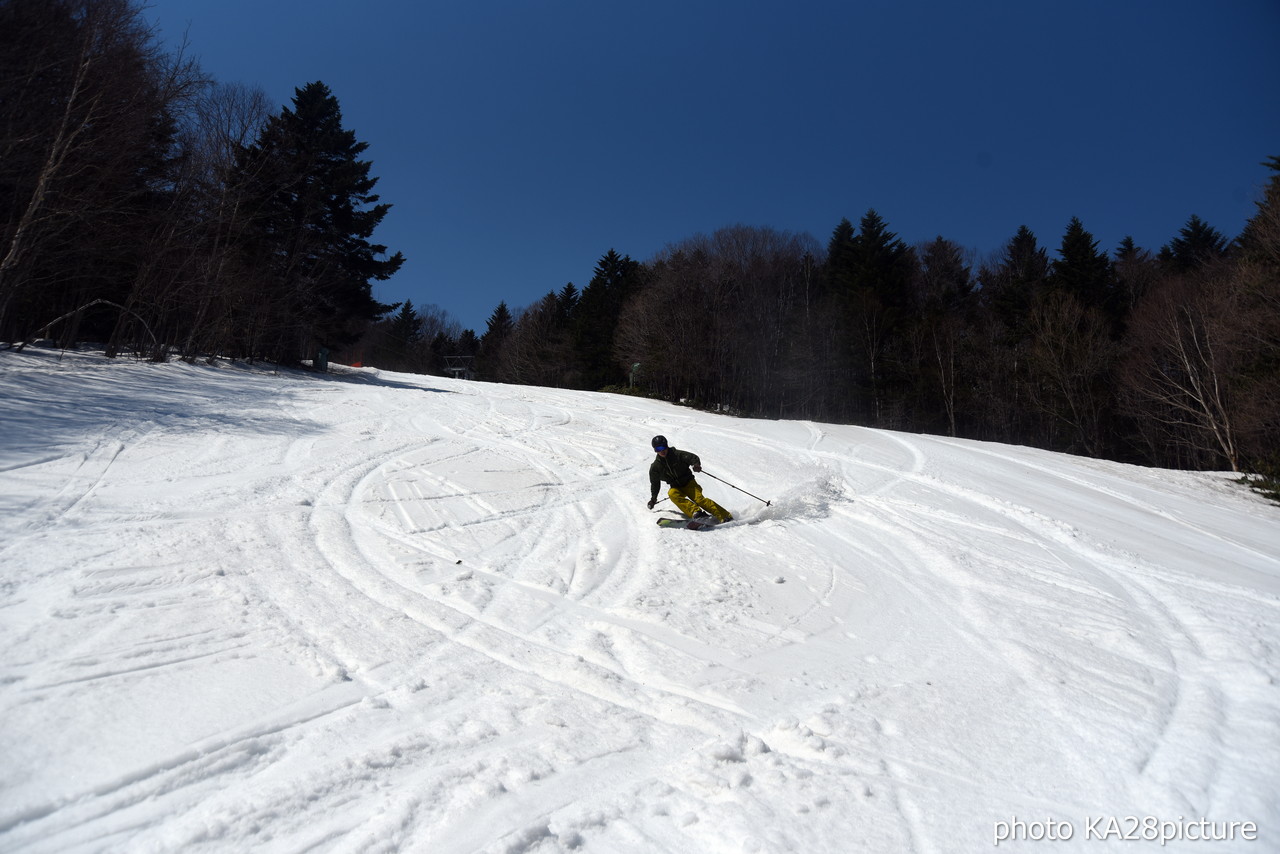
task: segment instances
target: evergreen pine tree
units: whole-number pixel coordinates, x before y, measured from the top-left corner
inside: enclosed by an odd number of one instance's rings
[[[923,247],[920,258],[920,274],[918,291],[916,295],[916,308],[924,314],[952,314],[961,312],[973,292],[974,286],[971,269],[965,262],[963,248],[939,235]]]
[[[957,435],[959,418],[968,384],[961,380],[965,367],[965,330],[972,314],[973,284],[971,269],[965,262],[962,247],[939,236],[921,248],[917,288],[910,340],[912,347],[903,367],[914,374],[915,403],[912,421],[913,429],[945,429],[949,435]]]
[[[613,342],[619,316],[626,299],[638,285],[642,271],[641,264],[611,248],[597,263],[591,280],[578,299],[573,318],[574,350],[579,369],[578,374],[582,388],[596,389],[625,382],[626,374],[613,357]]]
[[[393,338],[406,344],[415,344],[420,338],[421,320],[413,306],[411,300],[405,300],[399,307],[398,311],[391,321],[390,331]]]
[[[422,321],[412,304],[411,300],[406,300],[387,325],[387,338],[386,349],[392,361],[387,366],[397,370],[411,370],[410,357],[422,337],[421,327]]]
[[[887,427],[897,416],[890,408],[898,381],[889,362],[889,354],[906,315],[916,263],[915,253],[896,236],[873,209],[861,218],[858,233],[850,238],[850,225],[846,219],[838,225],[829,244],[828,283],[833,301],[840,316],[848,347],[843,356],[848,362],[845,393],[854,417]]]
[[[562,320],[567,323],[572,320],[580,298],[579,292],[573,283],[569,281],[556,296],[557,309]]]
[[[868,292],[884,309],[901,310],[907,305],[914,258],[912,250],[891,231],[877,212],[872,209],[867,212],[860,221],[858,233],[851,248],[853,287]]]
[[[368,241],[390,208],[373,191],[378,179],[369,176],[371,163],[358,158],[369,146],[343,127],[338,101],[322,82],[314,82],[296,90],[292,109],[284,108],[269,120],[255,144],[243,151],[238,164],[239,183],[247,188],[249,207],[257,212],[252,235],[260,264],[269,270],[278,298],[274,308],[274,322],[279,325],[275,358],[296,359],[317,344],[337,349],[357,336],[360,325],[373,320],[390,309],[373,299],[371,281],[388,279],[405,261],[401,252],[382,259],[388,248]]]
[[[430,356],[429,373],[437,375],[443,375],[449,373],[452,366],[449,362],[450,358],[457,355],[457,341],[445,331],[439,331],[432,337],[429,347]]]
[[[1161,249],[1159,256],[1161,261],[1177,272],[1183,273],[1197,271],[1225,258],[1228,252],[1229,242],[1223,234],[1202,220],[1196,215],[1192,215],[1177,237]]]
[[[1256,203],[1257,213],[1247,222],[1239,240],[1243,258],[1250,262],[1266,264],[1276,270],[1280,270],[1280,156],[1272,156],[1262,163],[1274,172],[1264,188],[1263,199]]]
[[[1016,337],[1024,327],[1033,303],[1048,276],[1050,265],[1046,251],[1040,247],[1034,234],[1023,224],[1005,247],[998,263],[993,267],[983,267],[979,274],[982,302],[1006,330]]]
[[[1157,263],[1151,253],[1138,247],[1131,236],[1126,236],[1121,242],[1114,255],[1113,269],[1115,276],[1115,301],[1116,313],[1124,325],[1134,307],[1156,280],[1159,274]]]
[[[857,241],[857,231],[849,219],[844,217],[836,226],[828,243],[826,263],[824,269],[824,277],[829,290],[839,293],[847,293],[852,290],[855,273],[854,249]]]
[[[480,337],[476,359],[476,367],[481,379],[489,381],[500,381],[504,379],[502,369],[502,359],[504,347],[510,337],[515,325],[513,317],[505,301],[502,301],[488,318],[486,332]]]
[[[1077,218],[1073,216],[1064,235],[1059,252],[1059,258],[1052,262],[1049,283],[1052,288],[1071,294],[1083,307],[1101,310],[1114,318],[1118,318],[1115,296],[1114,277],[1111,263],[1105,252],[1099,252],[1097,242]]]
[[[1236,274],[1246,335],[1242,337],[1251,343],[1240,374],[1241,398],[1246,402],[1244,415],[1245,431],[1243,449],[1250,471],[1265,476],[1265,485],[1255,483],[1255,487],[1266,489],[1273,499],[1280,501],[1280,157],[1271,157],[1264,164],[1273,171],[1254,215],[1246,224],[1239,240],[1240,250]]]
[[[474,359],[478,355],[480,348],[480,339],[472,329],[465,329],[458,337],[456,341],[456,355]]]

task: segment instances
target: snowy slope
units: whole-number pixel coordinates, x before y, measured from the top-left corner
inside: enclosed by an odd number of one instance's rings
[[[624,397],[361,371],[329,378],[240,367],[109,363],[92,355],[0,352],[0,851],[847,852],[988,852],[1000,830],[1073,835],[1069,843],[1005,842],[1004,850],[1157,850],[1159,842],[1122,843],[1116,835],[1160,823],[1179,834],[1162,851],[1280,851],[1280,512],[1221,476],[1152,470],[1005,446],[813,423],[740,420]],[[660,529],[646,506],[651,434],[700,454],[707,471],[774,502],[770,507],[704,475],[699,482],[739,519],[710,533]],[[1235,843],[1190,841],[1217,828]]]

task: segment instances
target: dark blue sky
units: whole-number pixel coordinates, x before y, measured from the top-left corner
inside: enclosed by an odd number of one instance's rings
[[[395,205],[374,237],[409,259],[395,278],[374,288],[377,299],[437,305],[478,333],[500,300],[517,310],[571,281],[584,288],[598,259],[610,248],[644,262],[669,243],[738,223],[812,234],[823,247],[841,217],[856,222],[871,207],[909,244],[943,235],[982,255],[997,252],[1024,223],[1053,254],[1073,215],[1111,252],[1126,234],[1153,251],[1169,241],[1193,213],[1233,238],[1250,215],[1269,172],[1260,162],[1280,151],[1280,3],[1275,0],[1019,0],[1012,2],[665,0],[621,3],[599,0],[155,0],[147,13],[171,46],[186,32],[190,51],[214,79],[261,86],[276,105],[288,105],[296,87],[323,80],[340,100],[345,125],[365,142],[383,200]]]

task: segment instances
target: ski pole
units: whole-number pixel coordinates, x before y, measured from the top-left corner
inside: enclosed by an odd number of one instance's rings
[[[727,485],[756,499],[764,502],[767,506],[771,506],[771,502],[746,491],[735,485],[704,470],[703,469],[702,473]]]

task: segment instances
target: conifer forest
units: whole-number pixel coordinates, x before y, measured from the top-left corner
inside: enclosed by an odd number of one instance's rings
[[[484,330],[463,329],[429,297],[387,306],[374,298],[374,283],[395,276],[405,257],[374,240],[389,207],[357,132],[344,126],[338,99],[321,81],[304,83],[285,107],[271,105],[259,89],[210,81],[194,61],[161,49],[135,0],[0,0],[0,348],[96,342],[113,358],[261,360],[289,364],[335,362],[491,381],[647,395],[742,416],[826,421],[1018,444],[1161,467],[1280,474],[1280,156],[1267,160],[1271,178],[1241,234],[1225,234],[1193,214],[1162,246],[1100,246],[1084,222],[1072,218],[1058,235],[1038,235],[1023,226],[984,257],[941,236],[911,246],[874,210],[852,212],[821,239],[760,226],[734,225],[679,241],[641,262],[625,254],[627,234],[602,250],[590,282],[555,284],[532,306],[496,305]]]

